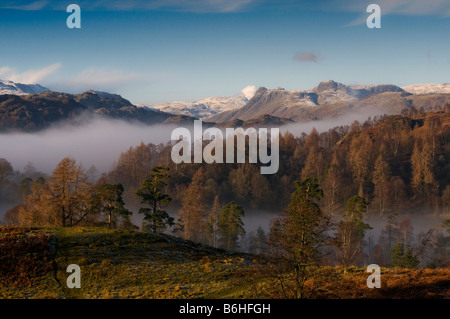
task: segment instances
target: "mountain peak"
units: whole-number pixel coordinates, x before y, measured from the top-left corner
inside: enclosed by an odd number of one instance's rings
[[[12,81],[6,80],[1,80],[0,78],[0,95],[10,94],[11,95],[20,95],[35,94],[40,93],[46,91],[50,91],[49,89],[38,84],[28,84],[16,83]]]
[[[336,82],[332,80],[327,80],[329,81],[324,81],[319,83],[319,84],[316,88],[312,89],[317,92],[321,92],[330,90],[334,91],[341,88],[345,90],[346,86],[340,83]]]
[[[269,90],[265,87],[259,87],[256,91],[253,97],[255,97],[263,94]]]

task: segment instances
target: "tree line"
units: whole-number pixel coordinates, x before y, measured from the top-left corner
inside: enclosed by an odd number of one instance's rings
[[[143,217],[142,229],[151,232],[173,231],[175,235],[191,240],[228,249],[238,249],[246,232],[242,220],[245,207],[270,209],[284,212],[284,218],[274,219],[268,235],[261,227],[247,239],[246,247],[253,252],[267,251],[269,241],[273,247],[284,243],[273,244],[282,234],[288,232],[298,222],[307,222],[303,213],[296,217],[294,207],[301,204],[308,214],[324,216],[322,234],[329,234],[332,220],[334,224],[332,240],[328,238],[326,246],[316,249],[324,254],[324,260],[345,265],[360,263],[366,258],[376,259],[381,265],[402,264],[417,265],[416,259],[425,254],[432,238],[436,247],[447,247],[449,239],[435,230],[419,239],[421,243],[413,252],[411,241],[411,224],[406,220],[397,220],[400,212],[413,212],[419,208],[433,212],[448,213],[450,208],[450,148],[448,144],[450,133],[448,113],[443,112],[398,116],[385,116],[319,133],[314,128],[310,133],[295,137],[288,132],[280,136],[280,169],[276,175],[261,175],[257,164],[174,164],[170,159],[171,144],[141,144],[122,153],[111,171],[94,178],[91,170],[85,170],[72,159],[64,158],[49,177],[34,171],[25,177],[13,171],[6,159],[0,161],[0,193],[5,199],[12,194],[23,202],[9,211],[6,217],[8,223],[69,226],[93,224],[135,229],[130,220],[131,212],[139,212]],[[387,218],[387,223],[381,233],[378,243],[368,242],[365,233],[371,226],[364,222],[364,216],[377,215]],[[445,260],[446,252],[442,250],[429,260],[439,265]],[[304,264],[305,256],[295,255],[295,263]],[[307,185],[316,192],[299,195]]]

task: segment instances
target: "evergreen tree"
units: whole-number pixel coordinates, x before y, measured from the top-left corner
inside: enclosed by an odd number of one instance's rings
[[[166,167],[156,166],[151,169],[150,178],[143,181],[141,188],[137,190],[136,194],[141,197],[141,203],[146,205],[149,207],[142,207],[139,209],[139,213],[144,215],[144,221],[143,225],[144,229],[148,229],[154,233],[158,233],[173,225],[174,218],[169,216],[167,212],[161,209],[171,202],[171,197],[167,194],[163,194],[163,188],[168,184],[164,181],[170,177],[166,172],[170,169]]]
[[[129,219],[129,215],[133,214],[129,210],[125,208],[125,204],[123,200],[122,196],[124,189],[121,183],[115,184],[107,184],[107,183],[100,186],[98,193],[101,207],[101,211],[106,212],[107,214],[107,220],[110,230],[112,227],[114,222],[113,219],[114,216],[119,216],[125,219]]]
[[[324,245],[327,239],[326,233],[330,228],[330,218],[322,212],[318,203],[323,196],[323,192],[319,187],[317,180],[309,178],[301,182],[295,181],[295,190],[291,196],[291,200],[284,214],[278,219],[273,221],[269,237],[269,240],[273,248],[281,254],[293,268],[295,275],[295,283],[294,294],[296,298],[303,298],[304,283],[310,276],[314,265],[316,265],[320,257],[319,248]]]
[[[222,207],[221,211],[218,217],[218,224],[217,224],[221,247],[228,250],[236,250],[238,247],[238,242],[239,236],[244,235],[245,231],[243,222],[241,218],[244,216],[244,211],[242,207],[233,202],[231,202]]]
[[[416,268],[419,263],[419,261],[415,255],[412,248],[409,246],[405,246],[402,242],[398,242],[392,249],[392,253],[391,254],[392,258],[391,262],[392,266],[396,267],[407,268]]]

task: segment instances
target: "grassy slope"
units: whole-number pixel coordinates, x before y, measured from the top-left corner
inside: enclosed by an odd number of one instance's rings
[[[153,235],[122,230],[111,230],[103,228],[52,228],[44,230],[57,236],[55,255],[51,270],[31,287],[15,288],[0,287],[0,298],[134,298],[226,298],[241,297],[240,287],[230,281],[231,274],[238,269],[252,263],[251,256],[244,254],[235,254],[164,235]],[[78,264],[81,269],[81,289],[67,289],[66,280],[69,275],[66,271],[68,264]]]
[[[246,254],[231,253],[164,235],[152,235],[122,230],[110,230],[102,228],[48,228],[43,231],[56,235],[54,258],[50,271],[42,276],[30,286],[20,288],[0,286],[0,298],[255,298],[283,298],[277,277],[270,277],[263,259]],[[305,296],[327,298],[449,298],[450,270],[400,270],[382,269],[382,289],[368,289],[366,285],[367,274],[364,269],[353,267],[346,269],[335,267],[321,267],[315,279],[307,283]],[[67,266],[72,263],[81,266],[81,289],[69,289],[66,285],[66,279],[70,274],[66,272]]]

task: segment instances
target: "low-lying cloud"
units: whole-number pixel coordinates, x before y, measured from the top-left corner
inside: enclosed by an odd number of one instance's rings
[[[70,124],[56,126],[37,133],[16,133],[0,134],[0,158],[4,158],[10,162],[15,170],[22,170],[30,161],[37,170],[50,174],[63,157],[69,156],[82,163],[85,168],[95,166],[99,172],[107,172],[119,157],[120,153],[127,150],[132,146],[138,145],[142,142],[156,144],[169,142],[173,127],[166,125],[146,125],[118,120],[109,120],[102,118],[98,118],[78,126]]]
[[[76,124],[60,124],[40,132],[30,133],[17,132],[0,134],[0,158],[4,158],[12,164],[15,170],[22,170],[30,161],[36,169],[50,174],[63,157],[69,156],[82,163],[85,168],[95,166],[99,172],[108,172],[121,153],[127,150],[132,146],[136,146],[143,142],[157,144],[170,142],[172,130],[177,126],[165,124],[147,125],[139,123],[132,123],[121,120],[106,119],[102,117],[87,119],[81,117]],[[326,131],[336,126],[349,125],[356,120],[363,122],[370,116],[378,115],[375,111],[371,113],[366,111],[348,112],[338,117],[300,123],[294,123],[280,127],[280,134],[288,131],[297,137],[304,133],[309,134],[313,128],[321,132]]]
[[[280,128],[280,133],[289,132],[295,136],[299,137],[304,133],[309,134],[314,127],[319,133],[324,132],[330,129],[341,126],[350,125],[355,121],[363,123],[370,117],[382,115],[379,111],[375,110],[370,111],[366,109],[365,110],[353,111],[349,111],[341,115],[334,117],[330,118],[326,118],[319,120],[312,120],[305,122],[299,122],[285,125]]]

